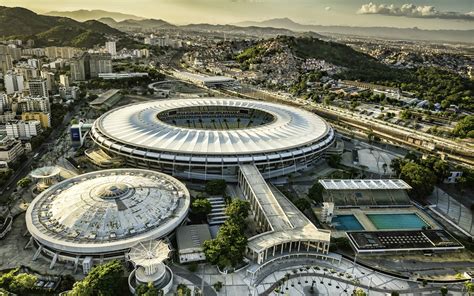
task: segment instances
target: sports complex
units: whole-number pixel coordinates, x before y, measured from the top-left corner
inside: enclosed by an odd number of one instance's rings
[[[33,260],[42,254],[51,259],[51,268],[58,261],[73,263],[76,269],[80,263],[85,274],[98,261],[113,259],[123,259],[130,248],[141,242],[163,238],[184,222],[188,213],[190,201],[190,195],[184,184],[172,177],[158,172],[138,169],[113,169],[93,172],[77,176],[53,185],[35,198],[28,208],[26,215],[26,224],[31,237],[30,244],[34,244],[37,250]]]
[[[163,100],[123,106],[105,113],[93,125],[91,136],[95,143],[110,155],[123,157],[129,166],[154,169],[182,178],[202,180],[221,179],[236,182],[239,165],[254,164],[266,179],[284,176],[299,170],[305,169],[322,156],[323,152],[335,142],[334,130],[324,120],[310,112],[294,107],[260,101],[235,99],[213,98],[208,98]]]

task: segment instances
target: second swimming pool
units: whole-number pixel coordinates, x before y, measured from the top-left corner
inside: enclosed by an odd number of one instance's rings
[[[403,214],[394,213],[396,214],[365,214],[368,218],[376,228],[380,230],[397,229],[408,229],[406,230],[413,229],[411,230],[417,229],[421,229],[425,226],[429,226],[415,213],[411,213]]]

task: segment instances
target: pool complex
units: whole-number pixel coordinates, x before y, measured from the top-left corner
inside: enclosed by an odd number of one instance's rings
[[[343,230],[347,231],[356,230],[364,230],[364,228],[358,220],[354,215],[338,215],[332,219],[332,222],[337,230]]]
[[[413,230],[416,229],[421,229],[425,226],[429,226],[415,213],[408,213],[406,214],[366,214],[367,217],[377,229],[382,230],[389,230],[398,229],[396,230],[404,229],[408,230],[409,229]]]

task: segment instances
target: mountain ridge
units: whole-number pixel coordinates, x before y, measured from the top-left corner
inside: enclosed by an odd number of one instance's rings
[[[288,18],[275,18],[262,21],[250,21],[240,22],[232,24],[241,27],[266,27],[271,26],[279,28],[283,28],[296,31],[311,31],[322,34],[327,33],[335,34],[354,35],[358,36],[379,38],[392,39],[428,41],[442,41],[457,42],[474,43],[471,36],[474,36],[474,30],[430,30],[414,28],[380,27],[368,27],[346,26],[330,26],[303,24],[294,21]]]
[[[30,10],[19,7],[12,7],[14,8],[0,6],[0,36],[6,39],[14,38],[24,40],[33,39],[37,46],[53,45],[60,46],[92,47],[97,44],[106,42],[106,35],[123,36],[124,33],[95,20],[91,20],[83,22],[79,22],[69,18],[61,17],[40,15]]]
[[[81,10],[65,11],[51,11],[44,14],[44,15],[53,16],[67,17],[79,21],[84,21],[93,19],[97,20],[101,18],[111,18],[117,21],[122,21],[127,19],[140,20],[145,18],[135,15],[118,12],[114,12],[102,10],[91,10],[79,9]]]

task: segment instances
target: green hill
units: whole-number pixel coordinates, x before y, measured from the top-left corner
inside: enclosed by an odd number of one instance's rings
[[[94,20],[83,22],[82,23],[68,18],[40,15],[26,9],[17,7],[12,8],[0,6],[0,37],[6,39],[15,38],[24,40],[33,39],[37,46],[55,45],[60,46],[68,46],[89,47],[106,41],[106,35],[123,36],[123,33],[100,22]]]

